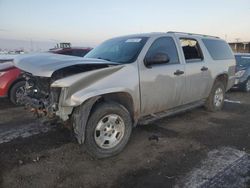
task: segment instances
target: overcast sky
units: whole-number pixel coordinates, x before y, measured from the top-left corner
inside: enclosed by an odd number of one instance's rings
[[[22,40],[30,42],[43,41],[49,43],[65,41],[88,46],[94,46],[106,39],[116,36],[136,33],[153,32],[180,31],[207,34],[219,36],[230,41],[234,41],[239,37],[241,41],[246,40],[250,40],[250,25],[249,21],[250,15],[250,0],[188,0],[190,1],[181,0],[91,0],[0,0],[0,47],[7,45],[3,39],[13,39]]]

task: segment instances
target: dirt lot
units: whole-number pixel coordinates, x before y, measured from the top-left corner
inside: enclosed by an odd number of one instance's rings
[[[115,157],[103,160],[95,160],[85,153],[84,147],[78,145],[72,142],[69,132],[61,129],[46,129],[46,131],[35,131],[35,135],[23,133],[20,135],[27,138],[20,138],[13,137],[9,140],[0,144],[0,187],[115,187],[181,187],[186,175],[194,169],[199,167],[210,151],[224,147],[233,148],[250,154],[250,94],[235,92],[231,92],[226,95],[228,100],[225,104],[224,110],[218,113],[210,113],[201,108],[169,118],[166,118],[146,126],[139,126],[134,129],[131,140],[125,150],[119,155]],[[0,133],[15,127],[15,130],[19,130],[28,125],[32,125],[41,129],[41,125],[29,114],[21,108],[17,108],[11,105],[5,100],[0,100]],[[240,175],[245,177],[250,176],[250,168],[249,171]],[[250,180],[245,186],[250,187]]]

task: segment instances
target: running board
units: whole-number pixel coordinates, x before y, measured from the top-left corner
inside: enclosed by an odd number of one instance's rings
[[[144,125],[148,124],[152,122],[160,119],[163,118],[175,115],[198,107],[203,106],[205,101],[204,100],[196,102],[192,103],[191,103],[178,107],[172,109],[157,113],[152,114],[145,116],[140,120],[139,120],[138,124],[143,125]]]

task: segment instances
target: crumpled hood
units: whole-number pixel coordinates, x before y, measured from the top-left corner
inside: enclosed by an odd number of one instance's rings
[[[35,76],[47,77],[51,77],[53,73],[57,70],[67,67],[75,65],[88,64],[100,64],[113,65],[118,64],[118,63],[106,61],[104,60],[85,58],[72,56],[62,55],[50,53],[32,53],[34,54],[30,54],[18,56],[14,59],[14,62],[15,66],[22,70],[30,73],[34,75]]]

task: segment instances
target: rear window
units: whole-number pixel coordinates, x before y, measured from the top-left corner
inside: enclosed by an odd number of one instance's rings
[[[219,60],[234,59],[234,56],[229,46],[225,41],[209,39],[202,39],[203,42],[211,56],[214,60]]]

